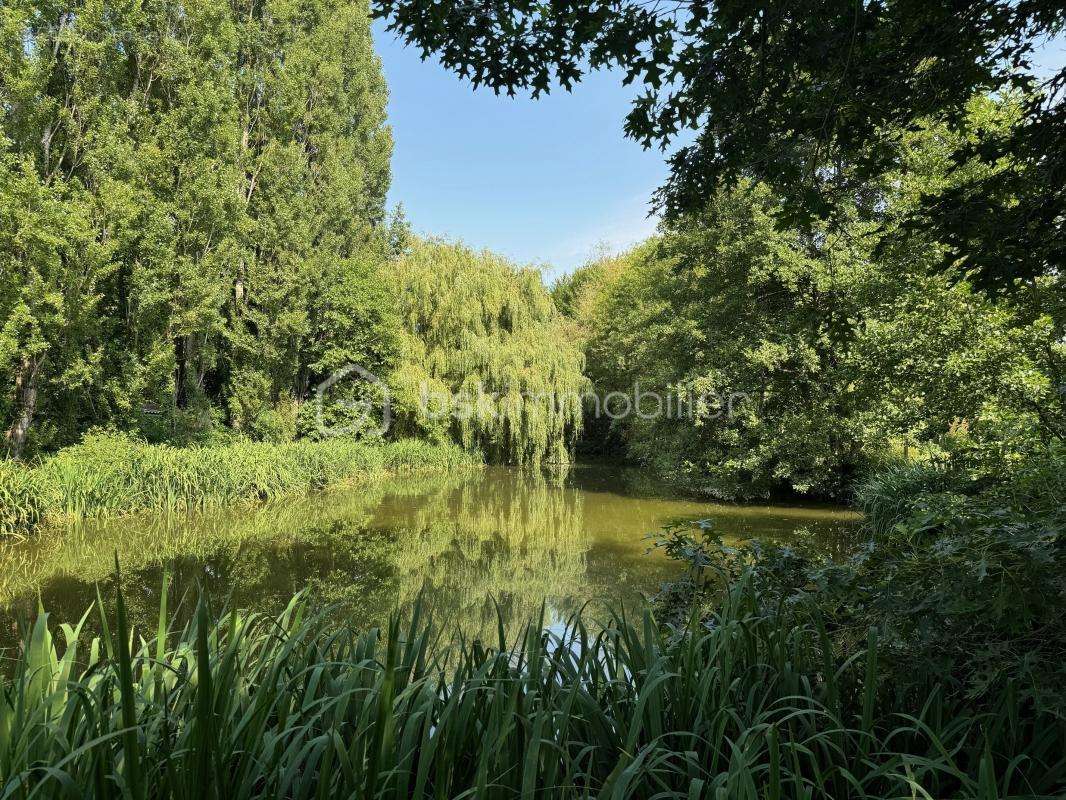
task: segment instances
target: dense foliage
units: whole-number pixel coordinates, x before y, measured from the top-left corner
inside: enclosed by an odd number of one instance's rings
[[[1065,786],[1060,720],[1046,714],[1017,714],[1008,695],[980,716],[938,690],[918,705],[892,700],[878,692],[882,651],[875,636],[856,660],[843,661],[828,647],[824,623],[815,612],[791,627],[763,612],[750,583],[733,590],[711,627],[693,626],[685,637],[670,637],[646,613],[633,622],[617,617],[596,635],[577,617],[556,634],[542,632],[540,619],[512,640],[463,642],[448,650],[416,611],[407,627],[394,620],[385,632],[335,629],[297,600],[277,620],[233,612],[214,623],[202,602],[188,626],[170,628],[165,586],[153,635],[131,630],[121,592],[112,618],[97,607],[104,633],[85,649],[78,642],[80,626],[64,626],[62,648],[55,643],[44,613],[30,628],[0,698],[0,779],[10,796],[60,797],[77,785],[100,797],[164,798],[204,795],[235,798],[336,796],[385,797],[527,796],[576,797],[799,797],[870,798],[926,796],[970,798],[1056,796]]]
[[[386,86],[371,42],[367,5],[346,0],[272,0],[268,2],[60,3],[17,0],[0,5],[0,379],[9,388],[0,398],[10,454],[71,444],[92,425],[111,424],[157,439],[200,439],[219,422],[262,439],[290,439],[297,426],[295,406],[324,375],[350,361],[378,371],[389,362],[394,322],[380,271],[389,247],[382,223],[392,137],[385,123]]]
[[[569,461],[569,448],[581,425],[581,397],[584,387],[582,355],[536,269],[520,268],[488,252],[479,253],[457,244],[420,240],[392,267],[403,327],[401,361],[393,377],[394,407],[399,430],[437,439],[455,438],[465,446],[479,449],[495,460],[520,464]]]
[[[965,0],[948,5],[891,0],[864,3],[816,0],[643,2],[639,0],[514,0],[485,4],[453,0],[375,0],[376,9],[402,37],[472,82],[499,91],[530,89],[535,97],[558,83],[568,89],[589,69],[622,68],[626,81],[644,85],[625,124],[627,133],[642,143],[664,147],[690,129],[696,136],[671,156],[672,177],[658,198],[672,216],[701,210],[709,197],[746,177],[766,183],[783,202],[779,218],[794,221],[845,215],[854,188],[898,169],[906,132],[928,118],[956,128],[974,94],[1017,92],[1027,97],[1021,125],[953,145],[950,159],[960,164],[975,156],[995,171],[970,175],[945,196],[925,197],[910,219],[947,245],[945,264],[959,261],[985,285],[1007,286],[1015,279],[1063,271],[1066,260],[1066,69],[1037,77],[1030,68],[1035,50],[1066,27],[1066,10],[1058,0]]]
[[[274,443],[244,441],[225,447],[178,447],[149,444],[121,435],[89,435],[78,445],[65,448],[31,468],[0,462],[0,535],[26,533],[42,521],[141,511],[186,511],[207,506],[232,505],[309,493],[334,485],[405,471],[449,468],[470,462],[470,457],[456,447],[407,440],[367,443],[346,438],[323,443],[307,441]]]
[[[1066,452],[1058,442],[1037,448],[1015,464],[970,447],[933,462],[891,464],[865,480],[857,491],[870,537],[846,559],[833,559],[800,543],[785,547],[758,544],[739,549],[724,547],[710,524],[696,530],[673,529],[661,542],[668,552],[691,565],[689,574],[661,597],[663,606],[685,618],[696,608],[705,614],[716,608],[722,585],[746,575],[757,584],[767,611],[785,620],[814,606],[826,622],[828,634],[843,659],[861,652],[870,629],[879,635],[884,691],[900,702],[919,703],[940,692],[980,712],[1007,700],[1019,718],[1047,713],[1066,721],[1066,503]]]
[[[98,604],[99,639],[68,623],[59,649],[41,612],[0,681],[0,793],[4,796],[192,797],[429,796],[793,797],[1059,797],[1066,791],[1066,516],[1066,298],[1063,250],[1066,71],[1041,86],[1026,72],[1035,39],[1063,31],[1064,10],[1054,2],[850,3],[441,2],[377,0],[393,29],[480,85],[547,92],[553,77],[569,88],[586,66],[618,65],[647,85],[628,120],[629,135],[666,146],[685,127],[698,134],[673,157],[661,233],[629,252],[594,262],[546,290],[539,272],[457,244],[410,239],[401,220],[385,221],[391,139],[385,120],[386,87],[370,40],[368,0],[116,3],[17,0],[0,5],[0,375],[7,454],[30,464],[0,461],[0,533],[29,531],[51,518],[276,499],[373,474],[471,463],[471,454],[532,467],[565,462],[587,415],[585,444],[642,463],[716,497],[854,497],[865,514],[868,541],[844,543],[845,558],[794,545],[726,547],[710,525],[670,527],[659,544],[691,569],[657,598],[668,625],[617,616],[593,635],[579,617],[545,632],[542,618],[511,640],[500,616],[495,647],[478,638],[445,649],[413,600],[424,586],[454,598],[446,610],[486,631],[486,596],[500,589],[526,614],[546,571],[562,586],[582,575],[578,508],[539,489],[497,499],[446,493],[404,522],[401,558],[373,550],[373,537],[329,547],[330,568],[404,570],[391,606],[414,606],[410,627],[359,634],[296,600],[278,620],[233,612],[213,621],[206,598],[170,630],[165,579],[152,640],[129,626],[156,612],[119,594],[114,619]],[[164,533],[136,565],[149,569],[198,547],[243,547],[264,529],[252,518],[220,537]],[[72,541],[42,541],[25,577],[73,558],[98,577],[103,565]],[[310,581],[350,606],[384,585]],[[380,412],[404,441],[379,442],[365,408]],[[558,516],[559,541],[532,542],[529,527]],[[305,547],[338,520],[324,510],[309,533],[285,540]],[[130,532],[91,540],[147,550]],[[258,548],[246,568],[277,556]]]
[[[717,495],[728,497],[797,493],[842,497],[859,474],[890,454],[943,449],[951,438],[964,435],[1009,453],[1066,433],[1061,387],[1066,379],[1063,296],[1057,276],[1038,279],[1009,299],[992,300],[955,274],[936,270],[944,245],[912,231],[898,237],[920,196],[955,186],[958,177],[944,158],[956,138],[941,127],[929,126],[908,135],[905,168],[877,191],[884,204],[877,224],[854,212],[846,227],[783,228],[777,223],[780,201],[766,185],[746,182],[710,197],[702,210],[665,226],[660,236],[625,255],[589,265],[555,287],[556,300],[576,321],[585,342],[589,374],[600,398],[611,392],[651,391],[675,398],[675,414],[632,414],[586,427],[600,444]],[[976,100],[969,109],[972,133],[1011,125],[1013,105]]]

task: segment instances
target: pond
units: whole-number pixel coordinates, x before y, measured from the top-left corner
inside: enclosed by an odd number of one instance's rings
[[[381,623],[390,612],[408,610],[420,595],[439,623],[476,637],[496,630],[496,606],[510,627],[536,616],[543,601],[548,622],[570,615],[588,601],[624,602],[653,591],[679,569],[658,551],[649,552],[649,536],[670,521],[714,518],[723,537],[739,539],[758,535],[785,541],[799,534],[829,546],[847,539],[858,517],[842,508],[720,505],[687,498],[636,471],[597,465],[578,465],[552,478],[500,466],[453,475],[404,477],[285,502],[234,509],[89,521],[47,531],[35,540],[0,546],[0,647],[17,642],[17,617],[33,613],[41,602],[54,622],[76,622],[94,601],[97,583],[106,599],[113,598],[115,554],[122,565],[122,588],[135,625],[146,634],[155,628],[164,573],[170,575],[170,606],[186,617],[201,586],[217,609],[228,605],[271,613],[281,611],[296,591],[307,590],[317,600],[335,604],[335,613],[358,626]]]

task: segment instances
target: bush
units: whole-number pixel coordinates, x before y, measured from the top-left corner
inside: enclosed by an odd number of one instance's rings
[[[954,489],[959,494],[963,489],[963,478],[943,460],[915,461],[901,459],[888,462],[859,484],[855,490],[855,504],[863,514],[868,530],[882,535],[909,518],[916,510],[922,496],[932,493],[947,493]]]
[[[710,529],[671,532],[663,544],[673,556],[690,564],[689,575],[662,595],[661,602],[677,616],[693,608],[713,608],[720,587],[748,568],[768,611],[788,617],[795,605],[813,601],[825,619],[836,646],[845,657],[857,653],[872,627],[880,633],[886,690],[915,702],[935,689],[958,697],[977,713],[1013,696],[1021,714],[1035,710],[1066,719],[1066,451],[1059,442],[1031,452],[1024,461],[997,475],[983,462],[951,461],[943,464],[897,465],[869,478],[858,493],[867,514],[870,537],[848,560],[839,561],[789,548],[755,545],[740,549],[725,548]]]

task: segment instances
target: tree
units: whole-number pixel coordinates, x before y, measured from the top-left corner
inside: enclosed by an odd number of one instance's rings
[[[1061,436],[1066,418],[1058,388],[1064,377],[1063,322],[1053,279],[1043,278],[1015,297],[991,300],[958,275],[936,271],[944,246],[917,231],[896,235],[922,197],[987,170],[979,161],[956,169],[947,156],[957,144],[944,126],[927,125],[907,135],[901,143],[903,169],[870,190],[886,199],[879,221],[865,220],[853,204],[845,224],[783,228],[777,223],[779,200],[765,184],[744,184],[716,193],[703,210],[666,224],[660,236],[627,255],[592,265],[557,288],[560,300],[577,318],[584,336],[588,373],[600,396],[615,390],[634,394],[634,385],[674,399],[679,413],[630,414],[615,422],[610,433],[622,440],[627,456],[722,497],[764,496],[789,492],[840,497],[861,467],[898,449],[940,450],[962,435],[1008,459],[1043,439]],[[976,131],[1009,124],[1010,106],[980,100],[969,105],[968,125]]]
[[[478,448],[490,458],[508,463],[537,465],[543,462],[567,462],[571,443],[580,428],[583,390],[582,355],[535,269],[517,267],[491,252],[476,252],[462,245],[417,240],[394,267],[393,279],[399,299],[403,334],[400,360],[391,381],[395,391],[395,410],[401,428],[432,438],[453,438],[467,447]]]
[[[304,3],[287,0],[266,6],[253,2],[237,18],[244,20],[238,62],[240,188],[246,222],[242,231],[240,258],[225,307],[227,358],[218,378],[232,419],[240,429],[255,434],[261,422],[277,418],[272,408],[304,400],[316,385],[337,369],[353,363],[384,375],[395,348],[394,311],[382,270],[387,254],[384,205],[390,178],[391,133],[385,123],[386,85],[369,33],[366,4],[319,0]]]
[[[110,158],[118,155],[115,132],[123,127],[123,104],[114,92],[126,70],[126,60],[115,57],[118,38],[108,26],[123,30],[126,18],[121,11],[110,17],[102,7],[93,3],[76,14],[63,4],[16,2],[0,6],[0,373],[15,390],[1,402],[7,424],[6,449],[14,457],[22,455],[34,426],[46,410],[48,435],[69,431],[79,403],[108,403],[115,387],[103,379],[108,362],[107,348],[116,334],[115,320],[106,316],[107,295],[119,278],[119,254],[122,244],[121,214],[129,211],[123,191],[112,193],[114,173],[123,166]]]
[[[0,361],[0,376],[10,389],[0,401],[10,454],[68,444],[94,424],[134,429],[151,438],[204,438],[220,422],[254,436],[293,435],[295,406],[343,360],[386,372],[395,339],[395,310],[382,273],[389,249],[383,222],[392,143],[385,119],[387,88],[371,43],[368,5],[347,0],[268,0],[264,2],[60,3],[17,0],[0,6]]]
[[[471,3],[464,0],[376,0],[376,14],[389,18],[389,28],[466,79],[497,91],[544,93],[556,82],[568,90],[586,70],[617,66],[645,88],[625,122],[628,135],[647,145],[668,146],[682,130],[695,130],[695,140],[671,155],[672,176],[656,198],[671,218],[699,211],[714,194],[745,177],[767,185],[784,200],[779,213],[786,226],[844,214],[857,188],[898,168],[900,137],[921,119],[959,126],[974,94],[1015,91],[1027,97],[1024,116],[1015,128],[960,145],[953,157],[960,165],[976,156],[991,165],[1011,157],[1005,168],[925,201],[912,220],[949,245],[948,263],[962,262],[978,281],[994,288],[1066,267],[1066,105],[1066,69],[1042,84],[1027,71],[1035,43],[1064,30],[1066,7],[1054,0],[970,0],[949,4],[885,0],[870,3],[816,0],[640,2],[636,0]],[[869,212],[877,210],[877,198],[869,198]]]

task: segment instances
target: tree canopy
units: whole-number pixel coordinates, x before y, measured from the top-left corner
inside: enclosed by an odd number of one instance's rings
[[[0,377],[16,391],[0,400],[9,453],[64,445],[93,425],[113,425],[155,436],[197,435],[222,419],[234,430],[267,437],[292,435],[295,405],[315,383],[341,364],[357,361],[370,370],[388,366],[392,314],[380,270],[388,251],[382,232],[392,141],[385,119],[386,85],[371,41],[368,6],[346,0],[269,0],[265,2],[102,3],[91,0],[63,3],[16,0],[0,5]]]
[[[702,209],[667,224],[660,235],[623,256],[594,262],[555,286],[557,302],[575,318],[585,344],[587,371],[599,396],[635,389],[676,396],[686,413],[631,414],[605,425],[589,419],[586,426],[595,443],[708,492],[728,498],[792,493],[844,497],[855,478],[895,452],[942,452],[962,437],[1008,462],[1019,449],[1066,433],[1066,416],[1058,388],[1066,377],[1062,311],[1055,281],[1044,277],[1013,299],[990,299],[967,282],[934,270],[944,246],[913,231],[900,238],[895,235],[922,196],[952,184],[956,174],[948,159],[952,138],[942,125],[913,132],[904,139],[904,169],[886,177],[884,223],[872,223],[852,208],[845,226],[783,227],[778,222],[780,200],[766,184],[745,183],[715,192]],[[987,100],[970,104],[967,126],[979,128],[1001,124],[1002,107]]]
[[[625,121],[626,133],[640,142],[666,148],[686,129],[696,136],[670,156],[671,176],[656,198],[671,218],[700,209],[714,193],[746,177],[767,185],[783,200],[778,213],[787,225],[835,216],[873,178],[897,170],[901,162],[901,137],[923,120],[957,127],[965,117],[967,104],[977,94],[1013,92],[1026,99],[1017,126],[959,143],[953,156],[960,165],[976,156],[996,168],[916,207],[910,222],[935,232],[950,263],[960,262],[984,286],[999,287],[1066,267],[1066,107],[1066,69],[1042,81],[1030,71],[1034,47],[1066,26],[1066,7],[1055,0],[974,0],[945,4],[890,0],[855,2],[813,0],[760,2],[577,0],[471,3],[464,0],[375,0],[376,14],[388,18],[391,30],[472,82],[496,91],[546,93],[556,84],[569,89],[589,70],[617,66],[644,88]],[[869,192],[862,210],[876,218],[882,200]]]

